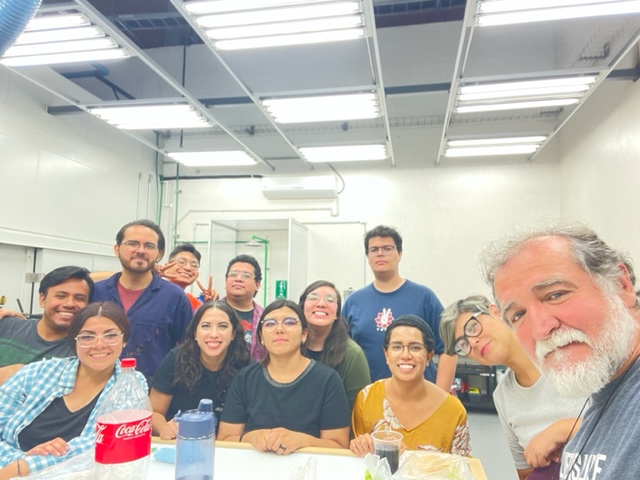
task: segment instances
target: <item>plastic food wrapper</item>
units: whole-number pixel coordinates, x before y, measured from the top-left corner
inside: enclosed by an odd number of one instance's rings
[[[154,450],[152,447],[152,455],[155,460],[159,461],[164,463],[175,464],[176,460],[176,449],[174,445],[169,447],[161,447]]]
[[[95,475],[94,451],[92,449],[88,451],[70,458],[55,465],[50,467],[23,477],[15,477],[11,480],[23,480],[26,478],[30,480],[93,480]]]
[[[407,451],[401,456],[399,470],[392,476],[386,459],[380,459],[377,455],[367,454],[364,459],[367,470],[365,474],[365,480],[476,480],[469,465],[466,457],[436,452],[422,451]]]
[[[309,458],[305,464],[298,467],[294,470],[288,478],[288,480],[316,480],[316,475],[317,469],[316,460],[313,458]]]

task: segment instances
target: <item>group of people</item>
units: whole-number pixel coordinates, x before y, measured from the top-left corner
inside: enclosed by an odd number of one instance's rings
[[[349,295],[343,306],[339,290],[330,281],[313,281],[296,302],[279,299],[263,308],[254,301],[262,279],[259,263],[251,256],[240,255],[229,262],[225,277],[225,297],[198,282],[200,255],[192,244],[179,244],[161,267],[165,244],[161,228],[146,219],[125,224],[116,236],[115,251],[123,270],[95,283],[89,271],[78,267],[62,267],[47,274],[40,283],[41,320],[27,320],[0,316],[0,480],[36,471],[89,448],[93,442],[95,411],[119,375],[119,357],[136,357],[141,381],[150,388],[153,433],[164,439],[176,438],[177,426],[173,419],[178,411],[196,408],[201,397],[213,399],[219,439],[251,443],[256,449],[286,455],[306,446],[349,448],[361,457],[373,451],[372,432],[389,429],[402,433],[404,447],[471,456],[467,413],[458,399],[450,393],[458,356],[467,356],[482,364],[509,367],[493,396],[520,479],[592,478],[598,480],[628,477],[635,432],[633,391],[639,375],[636,363],[640,348],[635,278],[630,259],[609,247],[585,226],[573,225],[535,231],[485,250],[486,277],[494,292],[496,303],[482,296],[467,297],[444,309],[431,289],[399,276],[403,240],[395,229],[380,225],[364,235],[365,254],[374,276],[373,283]],[[184,289],[197,281],[205,301],[186,296]],[[618,438],[629,441],[621,447]]]

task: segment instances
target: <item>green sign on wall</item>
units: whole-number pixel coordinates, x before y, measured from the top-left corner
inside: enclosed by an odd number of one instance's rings
[[[285,299],[287,298],[288,288],[288,281],[286,280],[276,280],[275,283],[275,293],[276,299]]]

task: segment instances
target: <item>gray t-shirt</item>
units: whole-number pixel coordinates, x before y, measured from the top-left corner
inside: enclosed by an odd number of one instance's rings
[[[637,359],[627,372],[621,375],[598,392],[590,396],[590,402],[584,414],[581,426],[578,432],[566,446],[563,452],[561,465],[560,480],[577,479],[602,480],[628,480],[640,478],[640,458],[637,453],[640,442],[640,403],[638,396],[640,385],[640,363]]]
[[[576,418],[585,402],[585,398],[574,399],[561,396],[550,381],[542,375],[532,387],[523,387],[516,382],[514,371],[507,369],[504,376],[496,388],[493,395],[494,403],[517,470],[530,468],[524,456],[524,450],[532,439],[543,430],[558,420],[569,418]]]
[[[60,358],[76,355],[66,337],[55,341],[48,341],[42,338],[37,332],[37,320],[26,320],[13,317],[0,318],[0,367],[16,364],[27,364],[47,358]]]

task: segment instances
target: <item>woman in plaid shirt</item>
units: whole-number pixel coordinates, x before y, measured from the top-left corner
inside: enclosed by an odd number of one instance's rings
[[[50,359],[26,365],[0,387],[0,480],[26,475],[58,463],[90,449],[94,446],[96,413],[104,399],[115,383],[120,371],[119,357],[130,332],[129,323],[122,309],[113,303],[91,303],[73,316],[68,332],[68,339],[74,346],[77,357]],[[146,389],[146,383],[142,375],[138,373],[138,378]]]

